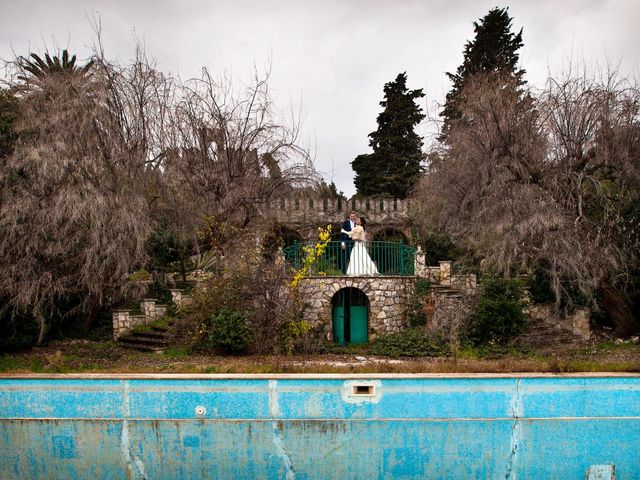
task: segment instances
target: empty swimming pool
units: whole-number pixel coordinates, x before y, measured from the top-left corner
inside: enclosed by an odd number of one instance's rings
[[[136,375],[0,375],[0,479],[62,478],[66,479],[281,478],[293,479],[456,478],[610,478],[615,467],[616,479],[640,479],[640,376],[631,375]]]

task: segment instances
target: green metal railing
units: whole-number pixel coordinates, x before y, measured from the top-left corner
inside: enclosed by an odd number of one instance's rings
[[[327,246],[323,254],[314,265],[310,275],[337,276],[350,275],[348,276],[376,275],[407,276],[414,275],[414,268],[416,248],[401,242],[385,242],[377,241],[363,242],[359,245],[355,242],[349,242],[331,241]],[[305,247],[313,247],[316,242],[302,243],[296,243],[283,249],[283,254],[288,265],[295,269],[299,269],[302,265],[306,254]]]

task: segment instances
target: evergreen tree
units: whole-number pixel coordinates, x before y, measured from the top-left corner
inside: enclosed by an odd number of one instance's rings
[[[452,87],[446,97],[446,101],[441,115],[444,120],[442,139],[446,140],[452,120],[460,118],[460,112],[458,105],[465,86],[470,78],[479,73],[494,73],[500,76],[508,75],[514,77],[517,84],[521,86],[525,84],[523,77],[525,71],[517,68],[519,56],[517,52],[523,45],[522,38],[522,28],[516,35],[511,31],[512,19],[508,13],[508,8],[500,8],[496,7],[478,22],[473,22],[475,37],[472,41],[467,42],[465,46],[463,63],[458,68],[455,74],[447,73],[447,75],[452,82]]]
[[[374,153],[358,155],[351,163],[356,176],[354,181],[358,194],[365,196],[376,195],[386,195],[401,198],[406,198],[421,171],[422,150],[422,138],[414,132],[414,128],[425,117],[415,100],[424,96],[422,89],[408,90],[406,84],[407,78],[406,72],[398,75],[394,81],[384,85],[384,100],[379,104],[385,109],[377,116],[378,129],[369,134],[369,144]]]

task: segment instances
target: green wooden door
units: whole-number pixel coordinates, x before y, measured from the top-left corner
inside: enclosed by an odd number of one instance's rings
[[[332,319],[333,341],[338,344],[343,345],[345,344],[344,332],[345,308],[344,306],[334,306],[332,312]]]
[[[368,310],[367,306],[350,306],[350,344],[360,344],[367,343],[368,339]]]

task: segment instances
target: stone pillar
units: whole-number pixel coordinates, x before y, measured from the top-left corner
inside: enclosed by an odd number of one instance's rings
[[[181,306],[181,302],[183,294],[183,290],[181,289],[171,289],[170,292],[172,297],[172,301],[179,307]]]
[[[129,316],[130,320],[130,328],[134,328],[138,326],[145,325],[148,319],[149,318],[145,315],[131,315]]]
[[[440,285],[451,285],[452,263],[452,261],[439,261],[440,271]]]
[[[417,250],[415,254],[414,267],[414,271],[415,275],[421,278],[427,278],[426,258],[426,254],[422,251],[421,246],[418,246]]]
[[[131,329],[130,316],[130,312],[127,310],[112,310],[112,316],[113,332],[114,340],[116,340],[127,331]]]
[[[579,308],[573,313],[572,318],[572,334],[579,337],[584,340],[589,340],[591,332],[590,329],[590,310],[587,308]]]
[[[156,302],[156,299],[146,298],[140,302],[142,312],[149,322],[156,318],[156,310],[155,306]]]
[[[166,316],[167,314],[167,305],[163,304],[157,304],[155,305],[156,313],[156,318],[161,318]]]

